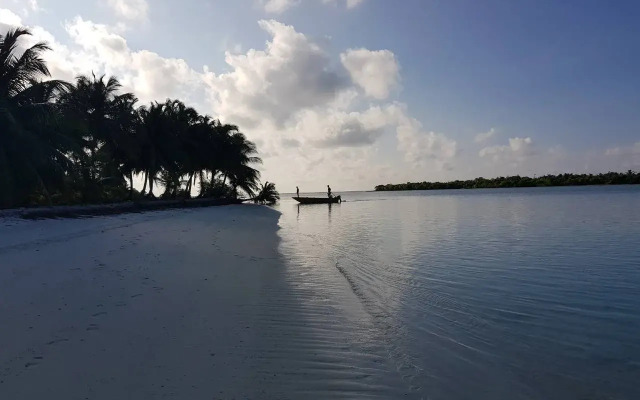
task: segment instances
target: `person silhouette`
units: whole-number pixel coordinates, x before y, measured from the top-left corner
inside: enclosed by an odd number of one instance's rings
[[[299,189],[296,185],[296,197],[299,197]]]
[[[329,185],[327,185],[327,193],[329,198],[333,197],[332,196],[332,194],[331,189]]]

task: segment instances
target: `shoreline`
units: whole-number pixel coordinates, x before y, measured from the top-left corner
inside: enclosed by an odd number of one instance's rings
[[[394,184],[382,184],[374,186],[375,191],[435,190],[472,189],[516,188],[533,187],[560,187],[591,186],[628,185],[640,185],[640,173],[629,170],[625,172],[612,172],[593,174],[583,174],[567,173],[555,175],[549,174],[533,177],[516,175],[512,176],[503,176],[491,178],[478,177],[473,179],[442,182],[438,181],[434,182],[410,182]]]
[[[7,217],[16,217],[26,219],[67,218],[73,218],[95,216],[101,216],[164,210],[171,209],[193,208],[219,206],[242,204],[244,200],[240,199],[196,198],[188,199],[163,200],[163,199],[139,201],[131,201],[114,203],[79,205],[62,205],[48,206],[28,207],[0,210],[0,218]]]
[[[374,345],[363,342],[358,326],[368,333],[369,323],[343,281],[337,287],[322,280],[310,288],[308,271],[319,266],[289,264],[280,251],[279,212],[268,207],[250,205],[178,209],[82,219],[0,220],[0,320],[4,321],[0,334],[0,392],[8,398],[37,399],[53,397],[103,399],[124,398],[227,399],[234,398],[293,399],[309,396],[316,398],[412,398],[412,394],[385,354]]]
[[[569,187],[567,188],[590,187],[614,187],[619,186],[623,187],[636,186],[640,186],[640,183],[617,183],[615,184],[596,184],[574,185],[548,185],[526,186],[516,186],[494,187],[461,187],[439,188],[433,188],[425,189],[421,188],[413,189],[393,189],[369,190],[363,192],[394,192],[417,191],[445,191],[452,190],[450,191],[461,190],[459,191],[468,190],[482,190],[505,189],[513,189],[558,188]]]

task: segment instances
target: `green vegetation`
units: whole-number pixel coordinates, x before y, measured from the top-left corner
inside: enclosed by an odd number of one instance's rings
[[[568,186],[599,185],[607,185],[640,184],[640,173],[629,170],[625,173],[610,172],[596,175],[590,174],[571,174],[547,175],[533,178],[520,176],[500,177],[491,179],[479,178],[463,181],[459,180],[448,182],[419,182],[411,183],[379,185],[375,187],[376,191],[424,190],[461,189],[494,188],[531,187]]]
[[[261,188],[259,182],[260,173],[254,166],[261,163],[256,147],[236,127],[202,115],[176,99],[137,107],[137,98],[131,93],[121,93],[121,85],[115,77],[79,76],[74,83],[46,79],[51,75],[41,54],[49,49],[46,43],[38,43],[20,52],[21,38],[31,34],[27,29],[14,29],[0,36],[0,208],[46,204],[81,204],[115,202],[129,199],[154,198],[154,185],[161,184],[163,188],[162,198],[187,198],[197,191],[199,197],[237,198],[242,195],[252,199],[258,190],[260,202],[268,203],[278,198],[274,184],[268,183]],[[140,192],[133,188],[135,175],[143,176],[144,184]]]

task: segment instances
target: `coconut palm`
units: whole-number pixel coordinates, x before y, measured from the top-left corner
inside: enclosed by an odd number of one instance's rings
[[[149,195],[153,196],[155,182],[159,180],[166,190],[164,196],[190,195],[199,179],[200,196],[238,197],[239,191],[250,197],[260,189],[259,181],[260,173],[255,166],[261,162],[255,146],[237,127],[200,114],[180,101],[169,99],[162,103],[155,102],[137,109],[134,94],[121,92],[122,87],[116,77],[79,76],[73,84],[47,79],[51,76],[41,55],[50,48],[44,43],[35,43],[29,48],[24,40],[31,34],[25,29],[14,29],[0,36],[0,189],[0,207],[42,203],[45,198],[57,202],[115,201],[134,197],[134,175],[144,174],[143,195],[149,187]]]
[[[268,181],[261,185],[257,195],[253,199],[254,203],[265,204],[270,204],[268,205],[274,204],[280,199],[280,195],[276,189],[275,184]]]
[[[37,43],[27,48],[20,54],[20,45],[25,37],[29,37],[31,33],[26,29],[13,29],[0,36],[0,125],[2,129],[0,135],[0,207],[8,207],[20,204],[26,204],[30,195],[39,192],[48,198],[55,185],[61,182],[69,163],[64,152],[73,146],[60,129],[58,109],[52,100],[68,88],[64,82],[53,80],[42,82],[41,79],[50,77],[50,73],[41,55],[50,48],[44,43]]]
[[[220,128],[228,131],[228,136],[225,145],[225,154],[222,161],[223,167],[223,173],[226,179],[228,177],[234,193],[237,198],[237,188],[242,189],[250,198],[254,193],[258,188],[258,183],[261,173],[250,165],[254,164],[258,164],[262,162],[260,158],[256,156],[257,152],[255,144],[247,139],[245,135],[238,131],[236,126],[230,125],[224,125]]]
[[[146,192],[147,182],[149,186],[149,196],[153,196],[153,188],[159,174],[163,169],[176,173],[182,170],[182,166],[188,159],[183,141],[186,134],[187,125],[185,121],[192,117],[186,115],[186,108],[180,101],[168,100],[163,103],[155,102],[146,107],[139,107],[140,122],[138,126],[138,136],[142,151],[139,170],[144,173],[144,182],[143,192]]]
[[[85,151],[79,155],[77,162],[81,168],[81,175],[84,181],[83,189],[85,200],[95,200],[94,196],[103,192],[105,186],[112,187],[123,186],[125,177],[130,178],[131,169],[127,166],[131,163],[131,159],[137,156],[133,138],[136,119],[135,104],[137,100],[133,94],[129,93],[120,94],[121,85],[115,77],[78,76],[74,86],[59,99],[66,118],[76,127],[77,139],[82,142]]]
[[[164,186],[164,192],[161,197],[166,198],[174,199],[181,195],[181,186],[186,183],[184,177],[180,172],[163,169],[160,173],[157,178],[158,182]]]

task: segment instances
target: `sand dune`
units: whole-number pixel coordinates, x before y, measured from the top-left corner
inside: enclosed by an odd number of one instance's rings
[[[365,339],[367,326],[342,309],[324,300],[278,252],[278,212],[265,207],[245,205],[186,210],[174,210],[94,218],[29,221],[5,218],[0,223],[0,399],[168,399],[294,398],[407,398],[407,387],[388,361],[384,350],[370,346]]]

